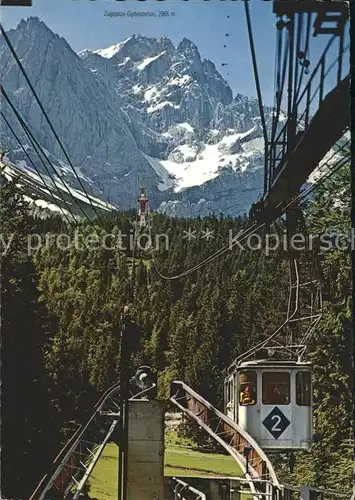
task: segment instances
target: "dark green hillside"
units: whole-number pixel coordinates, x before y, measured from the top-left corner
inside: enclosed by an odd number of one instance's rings
[[[16,231],[16,242],[2,259],[2,298],[3,324],[2,343],[2,392],[4,410],[2,419],[3,493],[7,497],[26,498],[61,444],[88,415],[99,394],[117,379],[119,372],[119,344],[123,307],[130,305],[129,339],[132,371],[141,363],[149,363],[159,372],[160,397],[167,397],[170,381],[176,378],[182,379],[216,406],[221,406],[224,371],[235,357],[274,331],[282,322],[287,305],[288,279],[285,253],[280,249],[267,256],[260,250],[228,250],[210,264],[180,280],[163,280],[155,269],[166,275],[178,274],[200,262],[228,243],[229,230],[235,235],[246,220],[212,217],[201,220],[169,219],[161,215],[153,215],[152,235],[169,235],[169,248],[155,251],[154,266],[152,250],[135,250],[134,260],[131,251],[100,247],[60,249],[54,244],[41,247],[35,254],[28,256],[26,251],[27,237],[35,224],[36,232],[58,234],[66,230],[57,218],[35,221],[26,214],[26,207],[19,199],[14,205],[16,187],[4,179],[1,207],[5,235]],[[352,448],[352,383],[351,266],[349,249],[334,249],[323,253],[321,263],[325,279],[326,304],[324,317],[312,341],[310,358],[314,364],[315,431],[319,439],[309,455],[296,455],[295,471],[290,475],[287,461],[280,455],[277,460],[278,467],[287,483],[303,482],[347,492],[351,488]],[[350,194],[349,169],[343,169],[317,191],[316,201],[305,213],[310,232],[320,233],[330,228],[350,232]],[[112,234],[106,241],[117,240],[120,230],[127,235],[132,228],[131,215],[123,213],[105,217],[106,229],[98,228],[99,235]],[[86,222],[79,228],[83,238],[95,232]],[[214,231],[214,239],[201,238],[206,230]],[[185,236],[189,229],[197,233],[190,243]],[[342,200],[335,210],[333,204],[336,199]],[[69,236],[74,239],[74,229],[70,229]],[[12,430],[15,421],[16,428],[15,438]],[[14,469],[19,477],[10,476]],[[35,449],[37,460],[32,460]],[[17,397],[10,402],[12,393]]]

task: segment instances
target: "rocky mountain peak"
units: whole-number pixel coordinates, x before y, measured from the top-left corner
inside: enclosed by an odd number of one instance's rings
[[[42,45],[48,43],[61,43],[69,47],[69,45],[66,40],[62,37],[55,33],[47,27],[47,25],[36,16],[32,16],[21,20],[17,25],[16,29],[9,30],[9,36],[15,36],[17,42],[24,38],[30,48],[36,45]]]
[[[151,38],[143,36],[139,34],[133,34],[132,36],[107,48],[91,51],[92,54],[96,54],[106,59],[112,59],[114,63],[121,63],[128,59],[132,62],[137,62],[149,57],[153,57],[164,51],[167,53],[172,54],[175,50],[171,40],[165,37],[157,38]],[[89,55],[90,51],[85,50],[78,54],[82,57],[86,57]]]
[[[199,56],[199,52],[197,46],[190,40],[185,37],[184,37],[178,45],[177,48],[177,52],[186,54],[187,55],[193,54]]]
[[[53,36],[53,32],[36,16],[29,16],[31,17],[21,19],[16,28],[17,33],[18,32],[25,33],[30,31],[33,32],[33,30],[37,31],[48,32],[46,33]]]
[[[11,33],[15,48],[73,162],[96,196],[101,195],[122,208],[135,206],[134,194],[143,183],[148,187],[151,206],[172,215],[186,216],[205,215],[212,211],[223,211],[224,207],[231,205],[230,196],[239,197],[233,213],[242,213],[258,195],[261,184],[263,146],[257,101],[238,94],[233,98],[233,92],[212,61],[205,58],[202,62],[197,45],[184,37],[176,47],[167,37],[154,38],[135,34],[108,47],[82,51],[77,55],[66,41],[54,33],[38,18],[30,18],[21,22]],[[3,80],[5,86],[41,144],[58,160],[57,165],[69,184],[76,185],[63,161],[62,154],[43,118],[6,47],[0,47],[3,64]],[[11,138],[1,130],[1,140],[12,152],[11,160],[30,168]]]

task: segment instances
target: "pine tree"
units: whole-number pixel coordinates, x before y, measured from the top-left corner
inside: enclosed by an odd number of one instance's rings
[[[12,244],[7,251],[2,253],[1,264],[1,294],[2,314],[1,337],[1,403],[2,413],[1,430],[2,496],[9,498],[28,498],[37,483],[51,462],[59,443],[59,419],[47,393],[51,383],[45,371],[43,346],[49,339],[53,325],[44,307],[38,300],[39,296],[35,269],[27,253],[27,241],[31,228],[31,219],[27,214],[28,208],[15,184],[7,181],[1,174],[2,194],[0,204],[3,237],[8,241],[13,236]]]

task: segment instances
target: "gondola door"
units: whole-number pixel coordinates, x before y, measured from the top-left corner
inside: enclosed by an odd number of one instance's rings
[[[293,429],[292,420],[292,405],[293,395],[291,375],[290,371],[278,371],[263,371],[261,383],[262,385],[262,401],[260,418],[261,424],[260,445],[265,448],[292,448]]]
[[[226,416],[235,422],[234,417],[235,400],[234,396],[235,392],[234,381],[234,374],[232,374],[226,379],[225,388],[225,412]]]

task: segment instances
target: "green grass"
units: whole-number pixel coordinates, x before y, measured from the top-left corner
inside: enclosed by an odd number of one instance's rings
[[[114,444],[107,444],[103,452],[90,477],[90,495],[92,498],[96,498],[100,500],[117,500],[118,470],[118,447]]]
[[[167,446],[165,453],[165,475],[169,476],[177,475],[181,476],[202,475],[241,476],[241,471],[238,465],[231,457],[219,454],[201,453],[196,451],[175,446]]]
[[[169,442],[177,440],[176,436],[171,436],[166,443],[164,476],[201,476],[212,477],[217,475],[230,476],[240,476],[241,472],[237,464],[231,457],[223,455],[201,453],[184,447],[171,444]],[[117,500],[118,451],[117,445],[111,444],[107,444],[90,478],[90,496],[102,500]]]
[[[165,445],[166,447],[179,445],[178,446],[186,447],[197,450],[197,447],[193,440],[189,438],[183,437],[178,435],[177,431],[169,431],[165,432]]]

